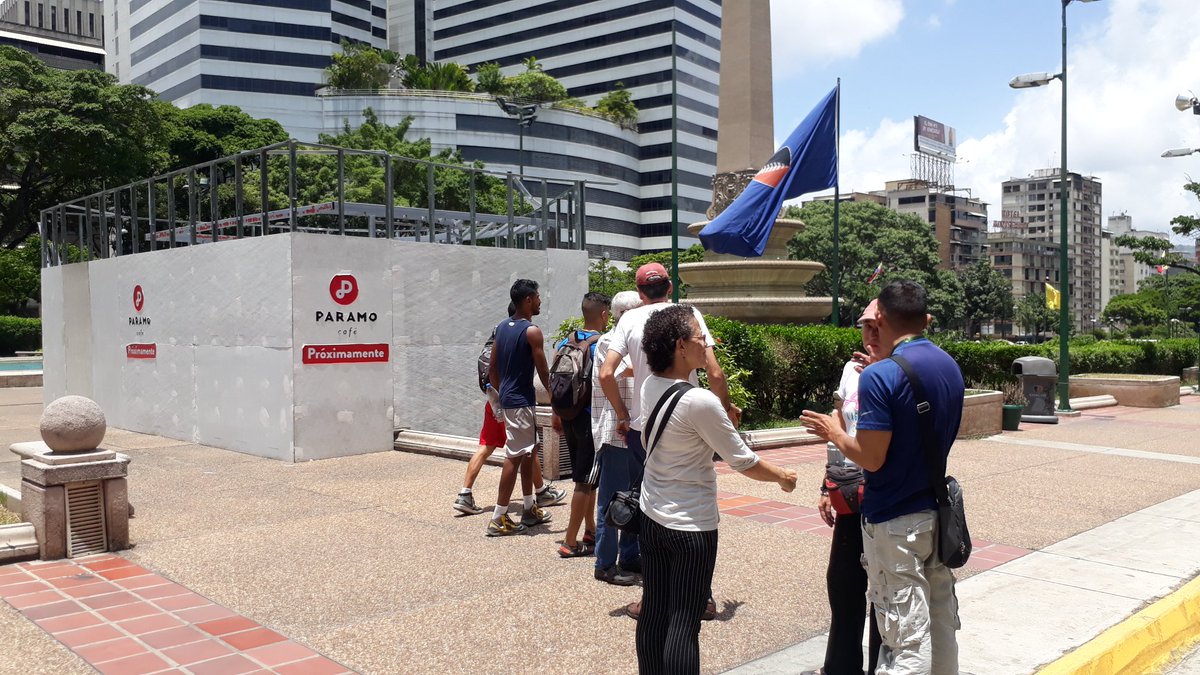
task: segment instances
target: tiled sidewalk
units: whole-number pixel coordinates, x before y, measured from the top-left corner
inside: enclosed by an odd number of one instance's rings
[[[819,443],[768,449],[756,452],[762,457],[778,465],[793,465],[819,461],[824,463],[827,458],[827,452],[825,442]],[[715,462],[717,475],[727,475],[735,472],[723,461]]]
[[[119,556],[104,554],[70,560],[24,563],[0,567],[0,597],[102,673],[116,675],[148,673],[182,673],[230,675],[244,673],[276,673],[294,675],[330,675],[350,672],[342,665]]]
[[[832,536],[832,529],[821,518],[816,509],[757,497],[719,491],[717,496],[720,513],[727,516],[745,518],[753,521],[825,536]],[[966,567],[982,571],[1029,554],[1030,550],[973,538],[973,551]]]

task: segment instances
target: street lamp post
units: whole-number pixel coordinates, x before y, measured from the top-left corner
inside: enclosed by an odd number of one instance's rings
[[[519,174],[523,179],[524,169],[524,151],[523,142],[524,132],[536,119],[536,112],[539,104],[521,104],[510,101],[497,95],[496,100],[497,104],[506,114],[517,119],[518,123],[519,139],[518,161],[519,165]]]
[[[1069,391],[1070,357],[1069,353],[1070,313],[1070,285],[1068,255],[1069,235],[1068,210],[1069,180],[1067,156],[1067,36],[1066,9],[1073,0],[1061,0],[1061,33],[1062,61],[1061,72],[1057,74],[1039,73],[1017,76],[1008,83],[1013,88],[1027,88],[1045,85],[1057,78],[1062,86],[1061,122],[1060,221],[1060,324],[1059,330],[1060,356],[1058,390],[1058,411],[1070,413]],[[1096,0],[1077,0],[1081,2],[1092,2]]]

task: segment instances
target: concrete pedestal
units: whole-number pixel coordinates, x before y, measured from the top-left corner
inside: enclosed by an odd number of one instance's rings
[[[13,444],[9,450],[22,457],[22,507],[25,517],[34,527],[41,559],[49,560],[96,552],[121,550],[128,547],[128,529],[129,509],[126,476],[130,459],[122,454],[100,448],[85,452],[66,454],[53,453],[42,441]],[[71,523],[87,524],[94,532],[102,531],[103,538],[88,545],[85,551],[74,550],[70,541]],[[74,490],[87,490],[95,486],[99,493],[98,509],[79,504],[74,514],[67,494]]]

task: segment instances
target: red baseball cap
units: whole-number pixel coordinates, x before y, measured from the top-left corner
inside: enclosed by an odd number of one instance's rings
[[[659,263],[655,262],[646,264],[638,268],[636,275],[636,284],[639,286],[651,285],[665,280],[669,280],[669,276],[664,266]]]

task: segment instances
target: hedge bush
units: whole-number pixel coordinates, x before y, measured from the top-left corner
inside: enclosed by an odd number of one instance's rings
[[[745,412],[748,423],[757,424],[779,419],[797,419],[804,408],[826,409],[830,407],[844,365],[856,350],[861,350],[861,337],[856,329],[825,326],[782,326],[749,324],[710,315],[705,321],[737,367],[750,371],[744,381],[751,403]],[[1183,368],[1196,364],[1199,348],[1196,339],[1176,339],[1147,342],[1129,340],[1100,341],[1089,335],[1071,339],[1071,373],[1125,373],[1179,375]],[[1013,360],[1025,356],[1043,356],[1058,362],[1058,342],[1053,340],[1039,345],[1015,345],[1000,341],[984,342],[955,341],[945,336],[934,338],[958,363],[969,386],[975,384],[994,389],[1017,380],[1010,372]]]
[[[17,351],[34,351],[40,349],[42,345],[41,320],[37,318],[30,318],[10,316],[0,316],[0,355],[11,356]]]

